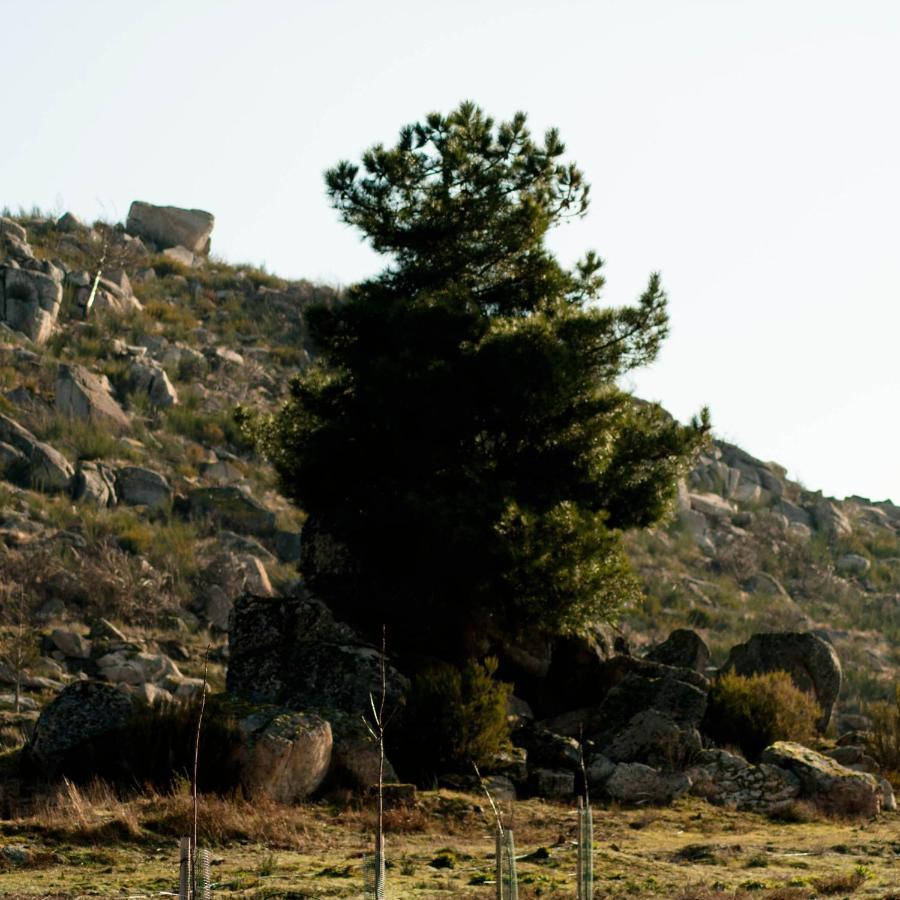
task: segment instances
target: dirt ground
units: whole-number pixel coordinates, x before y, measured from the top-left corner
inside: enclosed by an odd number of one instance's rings
[[[624,809],[595,806],[595,898],[672,898],[676,900],[750,899],[785,900],[819,897],[900,898],[900,814],[888,814],[872,822],[848,822],[825,819],[789,824],[772,822],[761,816],[719,809],[695,798],[664,809]],[[70,790],[23,818],[0,822],[0,847],[24,848],[28,862],[12,864],[0,849],[0,896],[5,898],[162,897],[177,893],[178,861],[177,835],[189,826],[189,798],[140,798],[128,801]],[[373,812],[349,803],[326,802],[291,808],[202,800],[201,831],[213,857],[214,897],[318,898],[363,896],[363,858],[372,846]],[[416,808],[387,811],[387,896],[395,899],[494,898],[491,824],[479,797],[442,791],[421,793]],[[515,832],[521,898],[574,896],[576,815],[574,805],[528,800],[508,806],[504,815]]]

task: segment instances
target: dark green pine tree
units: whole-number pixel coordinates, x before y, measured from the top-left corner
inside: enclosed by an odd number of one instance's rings
[[[602,261],[592,252],[570,272],[544,246],[548,230],[565,218],[585,215],[590,190],[578,168],[562,161],[564,146],[553,129],[539,143],[530,136],[523,113],[498,126],[471,102],[444,116],[435,114],[401,131],[396,147],[375,146],[363,156],[361,168],[344,161],[326,175],[329,196],[345,222],[358,227],[389,264],[382,274],[350,289],[344,305],[310,308],[306,322],[321,355],[316,365],[295,380],[284,408],[256,428],[263,447],[275,464],[283,491],[308,513],[301,567],[309,587],[342,614],[363,627],[388,622],[396,639],[440,641],[451,656],[473,651],[472,636],[498,630],[576,631],[591,620],[609,618],[638,592],[620,544],[620,530],[655,523],[664,515],[674,495],[676,479],[708,431],[707,413],[683,428],[657,406],[640,402],[616,385],[622,375],[653,360],[667,332],[666,297],[655,273],[635,306],[617,309],[598,306]]]

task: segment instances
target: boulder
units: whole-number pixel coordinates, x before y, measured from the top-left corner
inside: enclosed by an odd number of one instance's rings
[[[51,631],[50,638],[53,645],[67,657],[82,660],[90,659],[91,653],[91,641],[78,633],[67,629],[56,628]]]
[[[80,748],[85,744],[112,736],[126,725],[134,709],[134,700],[111,685],[93,681],[76,681],[63,689],[56,698],[42,710],[28,746],[30,754],[45,772],[52,773],[66,762],[77,758]]]
[[[788,771],[795,775],[801,786],[802,796],[813,802],[827,813],[842,816],[876,816],[881,810],[883,796],[880,780],[871,774],[850,770],[832,759],[794,742],[777,742],[764,750],[761,759],[762,763],[769,764]]]
[[[130,367],[129,378],[133,391],[146,396],[152,406],[159,408],[166,408],[179,404],[178,395],[164,368],[157,363],[143,360],[136,360]]]
[[[833,501],[822,498],[816,504],[813,510],[813,517],[816,528],[830,537],[841,538],[851,535],[853,531],[850,521]]]
[[[619,763],[605,782],[605,790],[611,799],[625,804],[667,804],[688,792],[691,786],[690,778],[685,773],[674,773],[664,774],[651,767],[638,763]]]
[[[575,775],[572,771],[537,768],[531,771],[528,785],[530,794],[538,797],[558,800],[569,799],[575,794]]]
[[[275,532],[275,514],[252,496],[245,488],[238,486],[214,486],[192,490],[188,496],[188,503],[191,516],[195,518],[208,518],[225,527],[240,533],[263,535],[269,535]]]
[[[669,769],[682,766],[701,750],[702,743],[699,731],[692,727],[682,727],[670,716],[656,709],[647,709],[636,714],[623,729],[614,734],[606,746],[605,755],[615,762],[640,762]]]
[[[189,268],[193,266],[195,258],[194,254],[181,245],[169,248],[163,251],[163,256],[181,264]]]
[[[514,745],[526,751],[529,766],[557,770],[579,771],[581,767],[581,753],[578,741],[571,737],[558,734],[539,724],[524,719],[519,727],[513,732],[512,739]]]
[[[11,238],[20,242],[27,242],[27,233],[25,228],[11,219],[0,215],[0,237],[7,238]]]
[[[246,595],[235,601],[229,624],[230,654],[226,686],[230,693],[257,702],[270,703],[296,710],[337,710],[361,717],[370,707],[370,695],[379,696],[381,691],[381,654],[375,647],[361,640],[350,626],[336,621],[323,603],[305,597],[263,598]],[[396,709],[408,686],[407,680],[389,664],[387,670],[387,705]]]
[[[596,704],[601,698],[600,693],[603,663],[612,655],[611,641],[598,629],[589,634],[558,637],[550,645],[550,659],[545,677],[539,680],[536,689],[532,691],[535,707],[541,716],[552,716],[572,709]]]
[[[742,810],[765,812],[774,812],[798,797],[801,790],[799,779],[788,770],[764,763],[758,766],[751,765],[741,757],[723,750],[702,750],[696,756],[688,774],[692,782],[691,793],[703,797],[712,803]]]
[[[674,667],[690,669],[702,673],[706,670],[710,657],[709,647],[701,636],[691,629],[681,628],[673,631],[665,641],[649,650],[644,656],[645,659]]]
[[[88,230],[88,226],[77,216],[71,212],[66,212],[57,220],[56,225],[57,229],[66,232],[76,232]]]
[[[691,508],[705,517],[715,519],[728,519],[736,510],[732,503],[716,494],[710,493],[691,493],[689,496]]]
[[[858,554],[849,553],[842,556],[837,560],[836,567],[838,572],[847,575],[865,575],[871,567],[871,562],[865,557]]]
[[[330,768],[332,753],[332,732],[328,721],[312,713],[286,711],[277,711],[273,713],[254,713],[239,721],[239,725],[246,737],[246,744],[242,749],[240,775],[242,788],[251,797],[267,797],[281,804],[292,804],[306,799],[322,784]]]
[[[30,486],[36,489],[53,491],[69,489],[74,472],[72,467],[63,455],[48,444],[38,441],[29,431],[7,416],[0,414],[0,441],[12,447],[22,454]]]
[[[164,508],[171,503],[173,492],[168,482],[161,474],[146,468],[134,466],[127,466],[118,470],[116,474],[116,494],[122,503],[135,506],[146,506],[152,509]]]
[[[333,710],[328,713],[333,735],[332,770],[338,779],[356,789],[365,792],[378,783],[380,763],[378,748],[371,738],[361,718],[353,715]],[[389,759],[384,759],[384,780],[389,783],[398,781],[397,774]]]
[[[180,246],[195,254],[208,254],[210,246],[210,238],[214,225],[214,218],[212,214],[201,210],[180,208],[172,206],[158,206],[135,200],[130,207],[126,223],[126,232],[152,242],[163,249]]]
[[[88,461],[80,462],[72,483],[72,493],[75,500],[90,503],[100,507],[111,507],[117,504],[116,486],[116,478],[114,470],[102,464]]]
[[[84,420],[115,429],[127,429],[130,423],[128,416],[113,397],[111,386],[106,376],[93,374],[82,366],[63,365],[59,366],[56,382],[56,392],[55,403],[57,411],[66,417]]]
[[[62,273],[52,267],[49,273],[28,269],[3,266],[0,270],[0,319],[11,328],[24,334],[37,344],[44,344],[52,333],[57,320],[62,299]]]
[[[827,726],[841,687],[842,675],[840,662],[832,645],[809,632],[773,632],[753,635],[749,641],[732,648],[721,672],[733,671],[740,675],[747,676],[766,672],[787,671],[798,688],[814,695],[822,712],[816,726],[823,732]]]

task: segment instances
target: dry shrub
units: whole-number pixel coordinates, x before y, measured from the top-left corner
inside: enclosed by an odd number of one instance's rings
[[[900,769],[900,683],[894,687],[893,702],[883,701],[871,704],[865,711],[873,722],[869,739],[869,750],[894,783],[899,783]]]
[[[857,870],[847,874],[830,876],[815,880],[812,884],[818,894],[827,895],[845,895],[858,889],[865,881],[867,876],[862,872]]]
[[[84,618],[105,617],[131,623],[153,623],[175,604],[166,576],[122,549],[110,535],[82,547],[62,538],[37,542],[15,549],[0,547],[0,581],[17,585],[32,600],[35,607],[50,599],[61,599],[66,605],[80,610]]]
[[[820,808],[808,801],[792,800],[769,811],[767,816],[771,821],[786,824],[809,824],[823,821],[827,818]]]
[[[205,846],[223,846],[236,841],[258,843],[277,850],[302,850],[312,845],[315,836],[309,827],[308,812],[302,807],[283,806],[265,797],[255,798],[251,801],[241,798],[204,795],[199,804],[198,825],[199,841]],[[176,838],[191,833],[193,818],[192,798],[185,792],[175,794],[151,796],[140,802],[146,813],[142,818],[142,826],[158,835]]]
[[[746,757],[752,761],[758,760],[763,749],[776,741],[788,740],[803,743],[814,738],[816,724],[821,712],[814,698],[797,687],[787,672],[769,672],[745,677],[729,671],[714,682],[709,694],[709,701],[703,730],[719,744],[737,743]]]

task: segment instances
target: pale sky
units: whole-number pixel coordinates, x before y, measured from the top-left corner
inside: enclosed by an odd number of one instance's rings
[[[383,264],[330,210],[321,178],[325,169],[379,141],[391,142],[402,125],[471,98],[497,119],[523,109],[537,133],[554,124],[594,188],[589,217],[556,233],[552,244],[567,261],[593,246],[607,261],[607,303],[631,303],[653,270],[660,270],[670,297],[671,335],[657,365],[634,376],[632,387],[684,419],[707,403],[717,434],[785,467],[811,489],[900,501],[898,395],[900,150],[900,4],[893,0],[539,0],[448,1],[160,0],[142,4],[103,0],[0,0],[3,68],[0,203],[123,220],[132,199],[206,209],[217,216],[212,251],[230,261],[262,263],[280,275],[348,284],[378,270]]]

